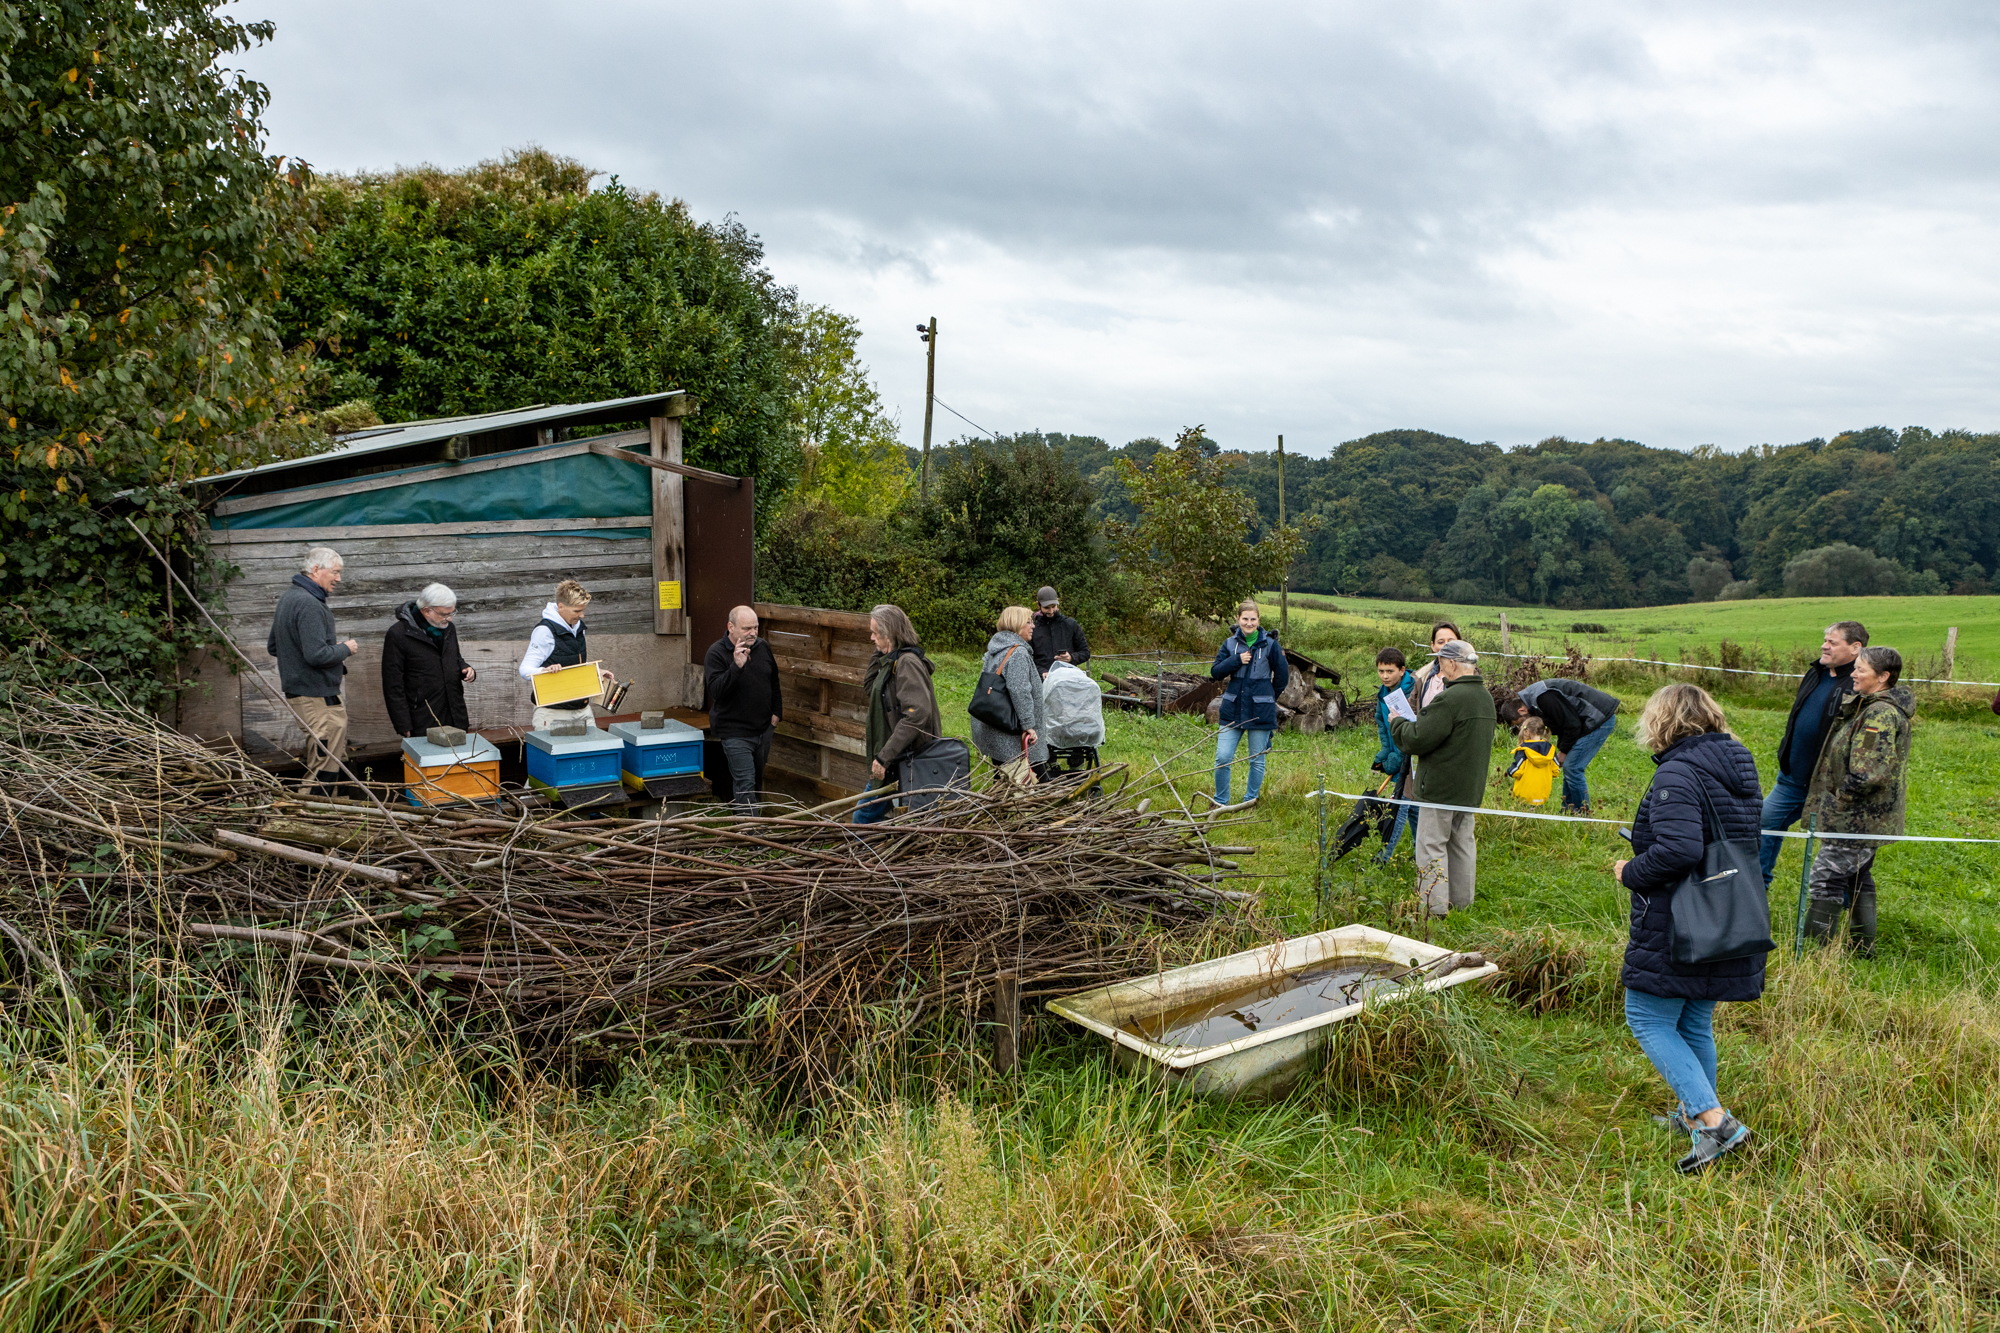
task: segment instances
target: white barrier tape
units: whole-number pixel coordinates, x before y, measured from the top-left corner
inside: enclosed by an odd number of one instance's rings
[[[1640,664],[1692,671],[1744,674],[1786,679],[1797,679],[1802,673],[1778,672],[1710,666],[1697,663],[1667,661],[1662,659],[1640,659],[1625,657],[1599,657],[1586,655],[1586,662]],[[1899,683],[1930,683],[2000,688],[2000,682],[1899,676]],[[1520,660],[1542,660],[1559,662],[1564,659],[1558,654],[1516,654],[1494,651],[1482,651],[1479,655]],[[1427,650],[1429,645],[1417,645]]]
[[[1353,800],[1370,799],[1386,804],[1508,818],[1573,823],[1627,825],[1630,821],[1526,811],[1468,807],[1387,797],[1368,793],[1357,794],[1325,790],[1306,792],[1306,800],[1323,796]],[[1795,830],[1760,830],[1759,837],[1829,841],[1928,842],[1936,843],[2000,844],[2000,839],[1900,834],[1875,834]]]

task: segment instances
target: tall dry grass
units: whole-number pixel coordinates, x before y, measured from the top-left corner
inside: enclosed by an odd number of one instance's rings
[[[1658,1081],[1591,998],[1538,1014],[1536,990],[1386,1006],[1344,1032],[1319,1080],[1273,1108],[1216,1108],[1122,1077],[1087,1044],[1044,1052],[1018,1084],[916,1082],[807,1121],[777,1118],[719,1062],[657,1061],[593,1092],[520,1078],[504,1059],[466,1073],[406,1009],[365,1003],[311,1031],[288,1022],[159,1034],[68,1029],[61,1044],[0,1049],[0,1329],[834,1329],[1989,1328],[2000,1324],[2000,1005],[1983,982],[1884,995],[1838,955],[1777,959],[1764,1003],[1725,1007],[1723,1084],[1758,1139],[1739,1161],[1698,1180],[1671,1175],[1672,1141],[1648,1122]]]

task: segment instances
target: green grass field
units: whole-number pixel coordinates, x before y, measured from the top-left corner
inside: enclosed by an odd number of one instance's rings
[[[1167,1095],[1114,1068],[1101,1041],[1037,1014],[1020,1076],[1000,1080],[966,1049],[914,1052],[900,1079],[808,1120],[782,1114],[723,1059],[662,1055],[593,1090],[536,1082],[503,1096],[464,1078],[390,1011],[356,1013],[340,1039],[190,1037],[169,1057],[138,1058],[104,1037],[79,1042],[65,1062],[0,1059],[0,1137],[13,1164],[0,1204],[0,1328],[351,1328],[1648,1330],[1989,1329],[2000,1325],[2000,847],[1901,844],[1883,853],[1881,957],[1774,955],[1766,999],[1721,1010],[1722,1092],[1757,1138],[1709,1176],[1682,1179],[1670,1167],[1685,1145],[1652,1122],[1672,1101],[1624,1028],[1616,979],[1627,901],[1607,871],[1624,846],[1607,827],[1482,819],[1477,903],[1433,934],[1567,981],[1530,1006],[1494,988],[1354,1022],[1322,1076],[1276,1106],[1225,1106]],[[1370,724],[1317,736],[1280,735],[1262,804],[1226,831],[1247,845],[1271,924],[1289,934],[1355,921],[1410,928],[1410,845],[1386,868],[1349,856],[1316,888],[1317,785],[1360,791],[1376,741]],[[2000,838],[2000,730],[1989,713],[1943,696],[1918,722],[1911,769],[1910,832]],[[1132,766],[1131,795],[1192,802],[1207,788],[1214,733],[1195,719],[1111,715],[1106,757]],[[1653,767],[1623,726],[1589,771],[1598,807],[1629,815]],[[1748,681],[1721,692],[1734,728],[1767,765],[1790,691]],[[1373,622],[1324,626],[1315,651],[1360,682],[1372,659]],[[947,718],[962,719],[977,662],[944,657],[938,683]],[[1818,630],[1822,609],[1755,602],[1720,610]],[[1773,916],[1788,940],[1800,861],[1794,844],[1781,860]],[[1634,715],[1656,677],[1613,672],[1604,679]],[[1936,599],[1965,628],[1977,601]]]
[[[1825,626],[1838,620],[1857,619],[1869,628],[1871,643],[1897,647],[1911,667],[1922,666],[1927,675],[1939,669],[1949,626],[1959,628],[1954,678],[2000,682],[2000,596],[1749,600],[1632,609],[1572,611],[1535,607],[1510,608],[1507,613],[1514,651],[1560,654],[1568,642],[1593,655],[1680,658],[1683,653],[1715,652],[1724,639],[1751,651],[1752,665],[1798,669],[1800,653],[1815,655]],[[1329,623],[1350,627],[1378,626],[1399,636],[1398,643],[1424,639],[1425,629],[1434,619],[1451,619],[1483,649],[1499,648],[1498,608],[1293,594],[1292,615],[1306,624]],[[1276,607],[1279,594],[1259,594],[1266,607]]]

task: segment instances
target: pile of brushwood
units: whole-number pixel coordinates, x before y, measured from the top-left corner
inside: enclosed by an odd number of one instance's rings
[[[523,1050],[578,1052],[652,1042],[726,1045],[772,1072],[820,1083],[844,1081],[872,1047],[927,1020],[977,1020],[1003,970],[1028,998],[1130,977],[1261,936],[1245,895],[1222,886],[1238,869],[1205,822],[1076,785],[974,794],[860,830],[827,814],[707,815],[647,820],[579,817],[509,805],[431,811],[392,801],[303,797],[246,759],[174,733],[143,712],[68,696],[17,693],[0,703],[0,936],[0,969],[72,1005],[128,1004],[133,986],[185,1003],[228,1007],[279,977],[307,1005],[335,1003],[361,986],[404,996],[468,1035],[504,1034]]]

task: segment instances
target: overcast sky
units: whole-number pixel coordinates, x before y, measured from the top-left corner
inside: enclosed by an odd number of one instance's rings
[[[1556,434],[1735,449],[1868,425],[2000,428],[2000,4],[1968,3],[1444,3],[1269,5],[734,0],[729,4],[248,0],[235,13],[277,21],[277,40],[245,62],[273,91],[270,146],[331,171],[471,163],[532,142],[687,202],[704,219],[734,213],[763,238],[778,279],[861,320],[866,360],[914,445],[924,416],[921,319],[941,322],[938,396],[984,427],[1096,433],[1116,443],[1201,422],[1224,445],[1322,452],[1365,432],[1408,425],[1512,445]],[[938,439],[970,429],[940,410]]]

